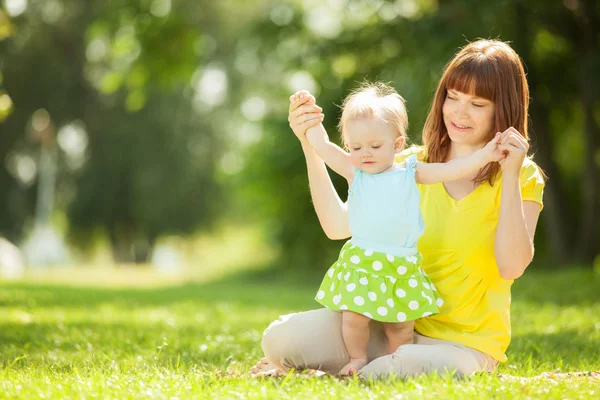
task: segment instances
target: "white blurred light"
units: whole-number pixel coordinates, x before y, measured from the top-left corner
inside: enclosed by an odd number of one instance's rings
[[[391,21],[397,17],[398,15],[396,8],[393,4],[389,3],[384,3],[381,7],[378,12],[380,17],[385,21]]]
[[[67,263],[69,258],[68,251],[61,235],[56,232],[51,226],[37,226],[33,231],[31,235],[26,241],[23,246],[23,251],[28,262],[32,266],[57,265]]]
[[[227,75],[224,70],[215,66],[207,67],[199,76],[195,75],[194,79],[197,81],[196,86],[196,93],[194,100],[198,103],[206,105],[210,108],[221,104],[225,101],[227,96],[228,82]]]
[[[17,279],[23,276],[25,271],[25,262],[22,253],[19,248],[0,236],[0,278],[5,279]]]
[[[5,8],[10,17],[15,17],[21,15],[27,8],[27,0],[4,0]]]
[[[26,186],[30,186],[34,181],[37,174],[37,165],[32,157],[28,155],[18,154],[12,154],[8,156],[7,163],[7,167],[13,176],[20,181],[20,183]]]
[[[50,24],[58,22],[63,15],[64,9],[63,5],[61,2],[54,0],[48,0],[43,4],[42,11],[42,17],[45,22]]]
[[[256,72],[258,68],[259,64],[259,60],[255,52],[246,50],[239,51],[235,60],[235,66],[238,71],[246,75],[250,75]]]
[[[295,92],[301,90],[308,90],[312,94],[316,96],[319,92],[319,88],[316,82],[310,73],[303,71],[298,71],[289,76],[287,84],[291,92]]]
[[[75,121],[74,123],[64,126],[58,131],[57,140],[59,147],[70,156],[80,157],[84,154],[88,144],[88,136],[86,131],[82,124]]]
[[[282,26],[289,24],[293,18],[294,12],[292,8],[286,5],[281,4],[276,6],[271,10],[270,15],[271,20],[277,25]]]
[[[405,18],[409,19],[414,17],[418,15],[420,8],[418,4],[417,4],[415,0],[397,0],[395,4],[395,9],[397,14]]]
[[[108,42],[107,38],[103,37],[99,37],[92,40],[88,45],[86,49],[86,58],[91,62],[98,62],[102,60],[106,56],[108,49]]]
[[[251,145],[260,141],[262,137],[262,130],[258,124],[252,123],[247,122],[242,124],[239,128],[237,136],[235,139],[240,145],[245,146]]]
[[[176,248],[166,245],[159,245],[153,252],[151,262],[159,272],[179,272],[183,268],[183,264],[181,254]]]
[[[245,118],[251,121],[258,121],[263,119],[267,111],[267,105],[264,99],[258,96],[254,96],[247,99],[242,103],[241,107],[241,111]]]
[[[334,11],[329,7],[319,7],[317,8],[308,10],[305,16],[305,23],[310,30],[315,34],[322,37],[331,39],[336,37],[342,32],[342,23],[341,19],[344,13]]]
[[[244,161],[241,155],[238,151],[232,151],[224,154],[219,163],[221,170],[226,174],[230,175],[234,175],[238,173],[243,169],[244,165]]]
[[[159,17],[164,17],[168,16],[171,10],[171,0],[154,0],[151,6],[150,11],[154,16]]]

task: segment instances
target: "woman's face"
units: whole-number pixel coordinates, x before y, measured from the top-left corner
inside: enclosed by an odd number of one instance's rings
[[[495,108],[494,103],[489,100],[454,90],[447,90],[447,94],[442,109],[443,117],[446,128],[452,142],[458,144],[462,144],[475,147],[484,146],[489,140],[493,133]]]

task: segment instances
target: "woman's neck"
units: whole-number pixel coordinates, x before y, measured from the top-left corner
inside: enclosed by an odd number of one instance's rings
[[[463,144],[451,143],[450,148],[448,155],[448,161],[458,158],[468,156],[472,154],[476,151],[485,146],[479,145],[475,146]]]

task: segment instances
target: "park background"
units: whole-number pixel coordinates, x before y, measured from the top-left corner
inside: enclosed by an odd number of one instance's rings
[[[288,96],[296,90],[308,88],[317,98],[327,118],[323,121],[332,138],[337,138],[338,106],[349,90],[364,79],[390,81],[407,100],[411,142],[417,144],[442,69],[460,47],[477,38],[496,38],[510,43],[524,61],[531,93],[530,107],[531,154],[549,178],[536,236],[536,258],[523,279],[515,283],[513,319],[524,326],[516,331],[512,366],[520,375],[533,375],[549,370],[600,370],[597,353],[600,344],[600,3],[592,0],[0,0],[0,318],[1,372],[12,377],[3,383],[6,394],[75,395],[85,389],[73,375],[88,377],[89,390],[109,390],[106,377],[114,366],[136,366],[142,356],[144,368],[173,370],[181,362],[183,380],[202,386],[215,370],[225,374],[234,365],[232,379],[260,355],[260,333],[280,313],[317,307],[312,291],[343,242],[331,241],[322,232],[311,203],[302,151],[287,122]],[[62,392],[44,382],[44,371],[50,370],[52,379],[74,379]],[[346,184],[339,177],[332,176],[338,191],[345,199]],[[21,382],[39,378],[39,386],[20,386]],[[150,386],[165,382],[135,377]],[[107,358],[93,358],[99,347]],[[188,371],[205,368],[204,374],[196,375]],[[229,385],[216,386],[230,395]]]

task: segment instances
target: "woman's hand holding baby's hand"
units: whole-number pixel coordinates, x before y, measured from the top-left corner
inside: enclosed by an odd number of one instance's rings
[[[498,146],[498,148],[505,156],[499,161],[504,175],[512,174],[513,175],[519,176],[521,168],[529,148],[529,144],[526,138],[517,131],[514,127],[510,127],[502,133]]]
[[[302,143],[306,142],[306,131],[310,128],[319,124],[323,121],[324,116],[321,108],[315,104],[315,97],[305,90],[301,90],[290,97],[290,102],[288,118],[289,124],[295,134]]]

